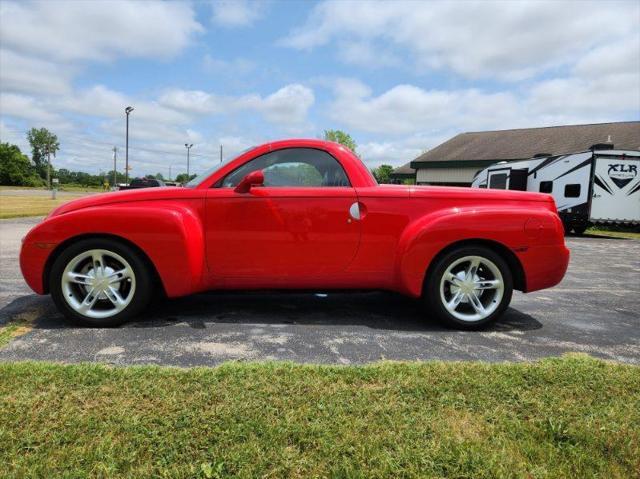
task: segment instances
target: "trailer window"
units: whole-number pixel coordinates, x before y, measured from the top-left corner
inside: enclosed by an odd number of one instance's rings
[[[565,187],[564,196],[567,198],[576,198],[580,196],[581,186],[580,184],[567,184]]]
[[[507,181],[508,175],[505,173],[498,174],[492,174],[489,179],[489,188],[496,189],[506,189],[507,185]]]
[[[551,181],[542,181],[539,186],[539,192],[544,193],[552,193],[553,187],[553,182]]]

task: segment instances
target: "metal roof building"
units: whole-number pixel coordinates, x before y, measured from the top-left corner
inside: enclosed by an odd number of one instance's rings
[[[527,159],[539,155],[553,155],[585,151],[599,143],[613,143],[616,149],[640,150],[640,121],[561,126],[463,133],[430,150],[394,171],[393,177],[397,179],[415,178],[417,184],[425,184],[469,186],[476,172],[492,164],[502,161],[511,161]]]

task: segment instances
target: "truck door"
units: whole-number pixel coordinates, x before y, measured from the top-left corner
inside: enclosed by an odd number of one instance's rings
[[[358,203],[356,193],[340,163],[325,151],[307,148],[290,148],[271,152],[251,160],[229,174],[218,186],[209,190],[207,194],[205,219],[207,261],[212,277],[233,279],[240,284],[275,284],[294,280],[303,283],[319,278],[331,277],[347,269],[356,254],[360,239],[360,222],[354,220],[350,209]],[[238,193],[233,190],[246,174],[261,169],[265,179],[264,186],[256,187],[247,193]]]
[[[615,158],[598,157],[595,161],[595,165],[590,216],[590,221],[619,221],[640,223],[640,158],[631,158],[623,156]]]

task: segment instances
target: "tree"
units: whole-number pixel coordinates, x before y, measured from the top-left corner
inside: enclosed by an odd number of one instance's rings
[[[175,181],[178,183],[187,183],[192,179],[198,176],[194,174],[189,176],[185,173],[181,173],[176,176]]]
[[[47,178],[48,162],[47,154],[48,152],[55,157],[60,145],[58,141],[57,136],[45,128],[35,129],[37,128],[31,128],[27,134],[27,139],[31,145],[32,153],[32,160],[37,171],[41,178]]]
[[[42,186],[42,181],[38,176],[34,168],[31,164],[28,157],[21,152],[18,146],[7,143],[0,143],[0,184],[4,185],[27,186]]]
[[[324,130],[324,140],[331,141],[339,143],[348,148],[353,152],[356,153],[357,144],[350,135],[340,130]]]
[[[154,178],[159,180],[164,181],[165,179],[162,174],[163,173],[158,172],[154,177]]]
[[[391,175],[393,171],[393,167],[391,165],[383,164],[376,168],[371,171],[378,182],[378,183],[382,184],[386,184],[391,182]]]

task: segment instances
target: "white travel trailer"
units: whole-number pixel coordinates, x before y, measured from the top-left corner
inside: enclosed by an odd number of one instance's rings
[[[533,159],[510,162],[501,162],[478,172],[472,183],[472,187],[518,190],[547,193],[553,195],[566,230],[581,234],[591,224],[619,224],[636,225],[640,224],[640,151],[624,150],[615,150],[611,144],[594,145],[590,151],[554,156],[537,154]]]

